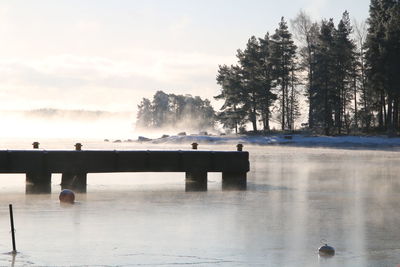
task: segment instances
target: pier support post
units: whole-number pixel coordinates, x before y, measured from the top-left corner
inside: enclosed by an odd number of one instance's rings
[[[189,171],[191,172],[186,172],[186,178],[185,191],[189,192],[196,191],[207,191],[207,172],[201,171]]]
[[[62,174],[61,185],[62,189],[70,189],[75,190],[82,193],[86,192],[87,182],[87,173],[64,173]]]
[[[30,172],[26,173],[26,193],[29,194],[34,194],[51,193],[51,173],[45,172]]]
[[[223,172],[222,175],[222,189],[225,190],[246,190],[247,186],[247,179],[246,172]]]

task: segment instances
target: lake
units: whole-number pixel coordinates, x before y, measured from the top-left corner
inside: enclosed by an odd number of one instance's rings
[[[248,175],[248,189],[244,191],[221,191],[221,173],[209,173],[208,192],[185,192],[185,182],[184,173],[154,173],[88,174],[87,194],[76,194],[76,205],[60,205],[59,198],[61,174],[52,175],[52,194],[32,195],[25,194],[25,175],[0,175],[0,266],[177,266],[182,265],[205,266],[395,266],[400,263],[400,179],[400,152],[390,151],[287,147],[283,146],[244,146],[250,153],[250,171]],[[41,147],[48,149],[73,149],[73,145],[79,141],[84,144],[83,149],[189,149],[191,144],[167,145],[151,145],[132,143],[111,143],[93,140],[54,140],[41,141]],[[7,252],[12,251],[8,205],[13,203],[18,255],[14,257]],[[9,139],[0,144],[0,149],[30,149],[32,141]],[[335,247],[336,255],[331,258],[318,257],[318,248],[325,243]],[[200,149],[223,150],[235,150],[233,145],[200,145]]]

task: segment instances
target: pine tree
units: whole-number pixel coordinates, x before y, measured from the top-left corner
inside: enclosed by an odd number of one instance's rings
[[[318,23],[312,21],[309,15],[307,15],[302,9],[297,16],[291,21],[292,29],[293,27],[296,39],[300,42],[301,46],[298,52],[300,61],[299,64],[300,71],[306,71],[306,77],[302,79],[305,81],[306,87],[306,94],[308,105],[308,127],[313,128],[315,123],[315,119],[314,117],[317,112],[316,107],[314,79],[315,65],[315,50],[317,45],[319,32],[319,27]]]
[[[361,127],[363,127],[367,133],[371,127],[372,119],[372,99],[373,95],[367,86],[366,77],[365,49],[366,35],[367,34],[366,21],[358,22],[354,20],[354,33],[357,45],[356,44],[357,49],[355,71],[357,87],[357,92],[359,92],[360,97],[358,102],[361,107],[358,112],[357,117],[356,127],[358,126],[357,122],[361,122]],[[357,104],[357,99],[355,99],[355,103]]]
[[[388,130],[391,133],[399,130],[399,118],[398,114],[399,110],[399,84],[398,80],[399,66],[399,62],[398,58],[399,52],[399,10],[400,2],[393,0],[372,0],[370,6],[370,16],[368,19],[369,28],[366,43],[366,52],[367,82],[373,92],[378,96],[375,102],[378,114],[379,128]]]
[[[313,116],[315,121],[314,127],[323,128],[326,135],[330,135],[333,126],[333,122],[332,118],[333,114],[333,108],[335,92],[334,65],[334,57],[335,57],[333,49],[334,43],[334,38],[333,36],[335,28],[332,19],[328,21],[323,20],[321,24],[320,31],[314,57],[315,57],[314,82],[313,89],[312,87],[315,103],[315,111],[317,111]]]
[[[271,62],[273,71],[273,75],[275,82],[275,86],[278,87],[279,97],[279,106],[281,130],[290,129],[289,120],[290,108],[291,104],[289,98],[289,94],[290,78],[296,54],[296,47],[292,38],[292,34],[289,32],[287,24],[282,16],[278,29],[276,29],[275,33],[272,37],[271,42]]]
[[[182,95],[168,94],[169,100],[169,107],[171,111],[172,119],[174,121],[171,121],[172,125],[177,123],[185,118],[186,112],[187,97]]]
[[[354,76],[355,50],[355,46],[350,36],[352,32],[352,28],[350,22],[348,11],[345,11],[338,25],[337,29],[333,33],[334,40],[333,43],[333,49],[334,69],[332,74],[335,78],[335,95],[333,99],[333,105],[335,121],[335,125],[338,133],[340,134],[344,125],[346,125],[348,129],[350,124],[348,120],[350,116],[348,115],[349,111],[349,104],[353,96],[354,86]]]
[[[242,86],[242,82],[241,73],[240,67],[236,66],[229,66],[224,65],[219,67],[217,78],[217,82],[221,87],[221,93],[213,98],[218,99],[216,100],[223,99],[225,102],[221,108],[221,112],[218,113],[217,116],[218,121],[222,123],[223,127],[227,129],[234,129],[236,134],[238,133],[238,128],[244,125],[245,121],[246,112],[242,109],[243,103],[242,99],[244,98],[244,91]]]
[[[202,130],[209,129],[213,129],[216,121],[216,117],[215,112],[209,100],[204,100],[198,96],[167,94],[162,91],[157,91],[153,97],[152,102],[148,99],[144,98],[138,106],[137,121],[136,125],[139,129],[142,128],[183,127],[185,130],[190,129]]]
[[[269,34],[262,39],[258,39],[253,36],[248,40],[246,47],[243,51],[239,49],[237,53],[238,62],[238,66],[220,66],[218,71],[217,82],[222,88],[221,94],[215,97],[217,99],[224,99],[225,101],[218,116],[225,128],[234,128],[237,134],[238,128],[244,126],[246,122],[251,122],[254,133],[258,130],[257,126],[260,115],[264,131],[269,131],[270,108],[276,98],[271,91],[271,79],[270,46]]]
[[[251,122],[254,132],[257,132],[258,112],[261,106],[260,101],[260,97],[263,93],[262,71],[260,47],[258,39],[253,35],[247,42],[246,49],[242,51],[239,48],[237,55],[241,68],[242,87],[244,91],[243,97],[243,108],[248,115],[249,121]]]
[[[271,55],[271,42],[270,37],[268,32],[264,37],[259,39],[260,47],[260,55],[261,79],[262,87],[259,98],[260,102],[259,106],[264,133],[270,131],[270,125],[269,121],[271,116],[270,106],[271,107],[276,99],[276,95],[272,91],[272,64],[270,59]]]
[[[387,118],[390,132],[399,131],[399,112],[400,90],[400,1],[393,1],[392,5],[387,10],[387,21],[384,26],[384,44],[385,50],[384,48],[385,66],[385,71],[387,83],[388,99],[388,111]]]
[[[299,70],[299,69],[295,63],[294,62],[292,68],[291,66],[290,81],[289,80],[290,85],[289,86],[288,99],[287,103],[289,103],[288,108],[288,129],[290,130],[294,130],[295,126],[295,122],[300,116],[301,115],[300,110],[300,106],[299,97],[300,93],[298,88],[299,82],[299,80],[296,74]]]
[[[162,127],[166,125],[169,121],[170,117],[169,100],[169,96],[165,93],[162,91],[157,91],[154,96],[153,99],[152,104],[153,110],[152,115],[153,113],[153,126],[156,127]]]
[[[137,118],[136,125],[137,128],[141,128],[146,129],[144,128],[152,127],[152,106],[150,100],[144,97],[138,106]]]
[[[204,100],[197,96],[193,97],[190,95],[185,95],[185,109],[184,111],[185,115],[183,118],[183,123],[190,123],[191,127],[201,131],[205,129],[213,129],[215,122],[215,112],[209,100]],[[185,125],[188,127],[190,125]]]

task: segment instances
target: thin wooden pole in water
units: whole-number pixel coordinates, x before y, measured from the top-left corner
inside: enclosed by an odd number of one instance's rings
[[[15,236],[14,221],[13,217],[13,213],[12,204],[9,204],[10,219],[11,227],[12,241],[13,249],[12,253],[16,253],[16,249]]]

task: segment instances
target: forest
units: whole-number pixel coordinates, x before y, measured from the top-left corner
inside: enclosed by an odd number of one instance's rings
[[[139,125],[157,127],[170,120],[174,124],[186,116],[204,126],[212,126],[218,123],[227,131],[232,131],[236,133],[253,132],[267,133],[274,129],[271,125],[278,125],[280,131],[293,131],[301,128],[320,134],[330,135],[374,133],[398,134],[400,129],[399,111],[400,107],[400,0],[370,0],[369,16],[366,21],[351,21],[349,12],[345,11],[336,26],[332,18],[314,22],[306,12],[300,11],[296,17],[288,22],[283,16],[273,34],[268,32],[262,37],[251,36],[244,49],[237,50],[237,63],[233,65],[219,65],[216,80],[221,92],[214,98],[224,103],[219,112],[215,113],[208,100],[203,100],[199,97],[168,95],[160,91],[155,94],[153,102],[145,98],[140,104],[137,116]],[[168,99],[170,109],[160,102],[160,98]],[[306,119],[298,122],[303,112]]]
[[[157,91],[151,101],[144,97],[138,107],[138,111],[137,115],[136,128],[140,130],[145,129],[176,128],[181,128],[187,130],[198,130],[213,129],[216,122],[216,113],[208,99],[203,100],[198,96],[167,94],[162,91]]]

